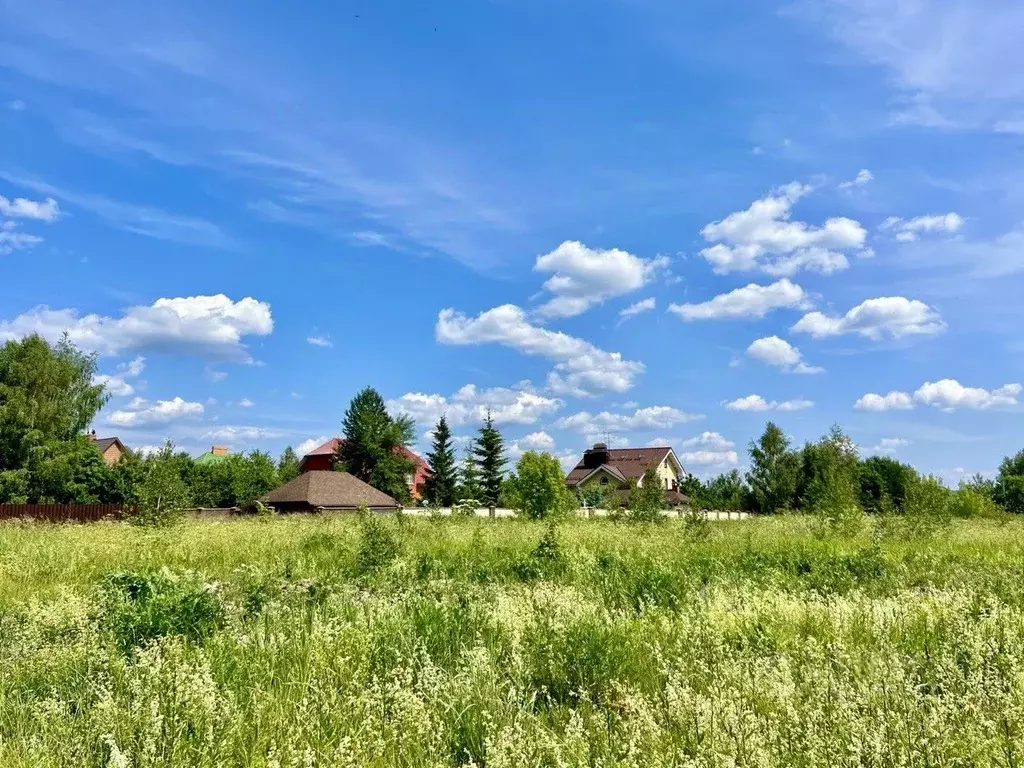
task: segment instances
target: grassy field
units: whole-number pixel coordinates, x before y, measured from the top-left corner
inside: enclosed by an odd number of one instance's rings
[[[367,527],[352,519],[289,519],[193,522],[166,531],[112,524],[81,526],[0,525],[0,766],[911,766],[1024,766],[1024,523],[961,522],[927,541],[865,534],[855,539],[819,539],[800,518],[716,523],[706,532],[676,521],[650,528],[586,520],[562,525],[552,537],[543,525],[507,520],[379,521]]]

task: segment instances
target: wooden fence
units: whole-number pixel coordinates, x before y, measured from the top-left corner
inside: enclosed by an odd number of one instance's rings
[[[123,505],[117,504],[0,504],[0,520],[23,519],[50,522],[93,522],[111,518],[115,519],[122,516]]]

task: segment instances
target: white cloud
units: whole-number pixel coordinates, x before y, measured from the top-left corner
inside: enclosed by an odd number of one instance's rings
[[[308,336],[306,340],[308,343],[315,346],[328,348],[333,346],[333,344],[327,336],[319,335]]]
[[[52,223],[60,217],[60,210],[57,201],[52,198],[48,198],[43,201],[34,201],[24,198],[16,198],[12,200],[0,195],[0,216],[29,219]]]
[[[297,455],[301,458],[316,448],[328,441],[330,438],[322,434],[321,436],[305,440],[297,445],[295,448]]]
[[[607,299],[637,290],[652,280],[656,274],[668,264],[667,256],[646,260],[619,249],[593,249],[577,241],[565,241],[554,250],[537,258],[534,269],[539,272],[554,273],[544,284],[544,288],[555,296],[537,310],[539,314],[549,317],[561,317],[574,316]]]
[[[854,179],[841,182],[838,186],[839,189],[847,190],[856,187],[861,187],[865,186],[875,179],[873,175],[868,169],[861,169]]]
[[[805,309],[811,306],[811,302],[802,288],[787,279],[783,279],[765,286],[752,283],[724,294],[721,294],[706,302],[694,304],[671,304],[667,310],[687,321],[697,320],[731,318],[763,318],[772,310],[782,308]]]
[[[966,387],[953,379],[944,379],[934,382],[926,382],[911,395],[905,392],[893,391],[884,396],[873,393],[866,394],[857,400],[854,405],[856,409],[880,412],[891,410],[912,410],[916,403],[933,406],[945,411],[954,411],[958,409],[985,410],[993,407],[1016,405],[1023,386],[1017,383],[1007,384],[992,390],[976,387]]]
[[[234,404],[238,407],[249,408],[254,406],[255,404],[253,401],[247,398],[243,398]]]
[[[813,401],[802,399],[798,399],[783,401],[767,401],[763,396],[752,394],[724,404],[727,409],[737,411],[760,412],[774,410],[785,412],[797,411],[809,408],[814,405]]]
[[[870,453],[886,455],[892,455],[896,453],[898,449],[909,445],[910,441],[903,438],[882,438],[878,444],[868,449]]]
[[[700,233],[712,245],[702,250],[701,255],[713,266],[715,273],[762,270],[776,276],[790,276],[803,269],[828,274],[847,268],[848,262],[843,252],[863,247],[867,232],[859,222],[843,217],[829,218],[819,229],[791,220],[791,209],[796,202],[811,191],[811,187],[793,182],[775,190],[767,197],[755,201],[748,209],[732,213],[723,219],[706,225]],[[772,261],[765,257],[779,257]]]
[[[43,238],[31,234],[13,231],[12,227],[8,226],[7,228],[0,228],[0,255],[7,255],[20,250],[27,250],[43,242]],[[13,225],[13,222],[2,222],[0,225]]]
[[[939,233],[954,234],[961,228],[964,222],[963,218],[956,213],[952,213],[919,216],[908,220],[897,217],[889,217],[880,225],[880,229],[894,232],[895,239],[902,242],[915,242],[922,233]]]
[[[143,371],[145,367],[145,357],[137,356],[132,361],[119,365],[114,374],[99,374],[94,376],[92,380],[93,385],[101,384],[105,386],[107,393],[117,397],[130,396],[135,393],[135,388],[125,380],[131,378],[137,378]]]
[[[149,350],[168,353],[193,354],[210,359],[252,363],[251,355],[241,340],[246,335],[264,336],[272,332],[273,323],[269,304],[247,297],[236,302],[221,294],[217,295],[159,299],[151,305],[131,307],[119,318],[91,314],[80,317],[75,309],[54,310],[42,305],[0,325],[0,341],[19,338],[35,333],[54,341],[66,331],[72,341],[81,348],[105,355],[114,355],[133,350]]]
[[[139,398],[134,399],[122,409],[116,410],[108,416],[107,422],[114,425],[129,427],[142,426],[152,424],[164,424],[183,419],[192,418],[202,415],[205,407],[200,403],[186,401],[180,397],[176,397],[171,400],[158,400],[154,402]]]
[[[687,448],[699,447],[703,449],[722,451],[734,448],[735,444],[727,439],[717,432],[706,431],[695,437],[682,441],[682,447]]]
[[[435,330],[436,341],[444,344],[463,345],[497,343],[528,355],[541,356],[556,361],[556,366],[548,377],[548,385],[555,394],[585,396],[601,391],[623,392],[632,387],[636,376],[645,370],[644,363],[622,359],[621,353],[605,351],[582,339],[531,324],[526,318],[526,313],[518,306],[506,304],[486,311],[472,318],[450,308],[440,311]]]
[[[521,445],[529,449],[550,451],[554,448],[555,444],[554,438],[544,431],[538,431],[526,435],[517,441]]]
[[[698,465],[702,466],[715,465],[734,465],[738,463],[738,455],[736,451],[732,450],[719,451],[703,450],[684,452],[679,455],[680,462],[684,465]]]
[[[556,423],[557,428],[574,430],[587,435],[600,435],[607,432],[620,432],[634,430],[660,429],[701,419],[704,415],[688,413],[670,406],[653,406],[637,409],[633,414],[616,414],[606,411],[595,414],[584,411],[559,419]]]
[[[802,355],[798,349],[779,337],[775,335],[754,340],[746,350],[747,355],[761,362],[780,368],[786,372],[801,374],[814,374],[823,373],[824,369],[807,363],[802,359]]]
[[[499,424],[533,424],[541,418],[558,410],[564,405],[560,399],[548,397],[535,392],[528,382],[523,382],[515,388],[502,388],[480,389],[472,384],[465,385],[449,398],[435,393],[410,392],[388,402],[387,406],[392,413],[408,415],[421,425],[432,427],[443,414],[452,426],[481,423],[489,410],[494,421]]]
[[[926,382],[915,392],[914,397],[916,401],[948,411],[952,411],[961,408],[972,410],[983,410],[996,406],[1008,406],[1017,404],[1017,399],[1022,390],[1021,385],[1017,383],[1007,384],[991,391],[976,387],[966,387],[953,379],[945,379],[935,382]]]
[[[850,310],[842,317],[829,316],[817,311],[804,315],[790,330],[795,333],[808,333],[815,338],[819,338],[854,333],[876,340],[887,337],[896,339],[914,335],[931,335],[941,333],[946,329],[946,325],[937,311],[923,302],[898,296],[868,299]]]
[[[914,406],[910,394],[898,391],[892,391],[885,395],[874,393],[868,393],[857,400],[854,405],[855,409],[877,412],[881,412],[893,410],[911,410]]]
[[[281,433],[274,430],[253,426],[224,426],[208,431],[203,435],[204,439],[208,439],[229,444],[233,444],[280,437]]]
[[[656,308],[656,299],[652,297],[637,302],[619,311],[620,317],[626,319],[651,310]]]
[[[206,368],[204,371],[204,376],[211,381],[215,383],[218,383],[224,380],[228,377],[228,372],[220,371],[210,368]]]

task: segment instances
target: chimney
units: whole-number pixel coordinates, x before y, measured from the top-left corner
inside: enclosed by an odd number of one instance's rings
[[[97,440],[96,433],[95,429],[91,430],[91,431],[87,437],[91,442],[95,442]]]
[[[225,456],[229,455],[229,450],[227,446],[223,446],[213,445],[211,448],[211,455],[216,456]]]
[[[583,459],[585,468],[590,469],[594,469],[608,462],[609,454],[607,444],[603,443],[595,443],[593,447],[585,451]]]

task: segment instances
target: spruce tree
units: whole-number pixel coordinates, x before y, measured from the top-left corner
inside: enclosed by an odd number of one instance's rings
[[[449,427],[446,418],[442,414],[434,430],[432,450],[426,456],[431,472],[424,483],[424,495],[428,502],[438,506],[451,507],[455,500],[457,473],[456,460]]]
[[[500,433],[494,426],[492,417],[488,409],[484,423],[480,430],[474,453],[475,460],[480,474],[480,484],[481,500],[485,506],[498,506],[504,473],[503,469],[507,461],[503,454],[503,439]]]
[[[460,501],[472,500],[477,504],[480,500],[480,478],[474,455],[476,444],[473,440],[467,448],[462,464],[460,475],[460,483],[458,489],[458,496]]]
[[[387,411],[384,400],[376,390],[367,386],[354,397],[344,415],[342,426],[345,438],[340,444],[336,457],[336,468],[346,471],[401,502],[406,502],[410,499],[409,480],[415,470],[415,464],[404,451],[413,438],[414,422],[407,417],[393,418]]]
[[[287,446],[280,456],[277,467],[278,482],[282,484],[286,483],[299,476],[300,472],[299,466],[300,461],[297,455],[291,446]]]

